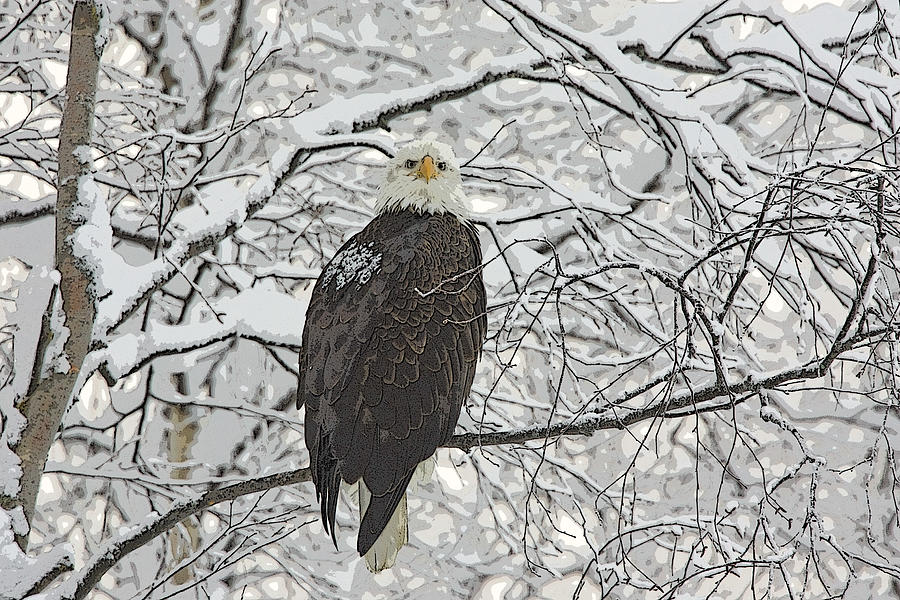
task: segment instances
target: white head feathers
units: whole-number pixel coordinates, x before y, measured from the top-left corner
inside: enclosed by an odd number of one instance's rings
[[[386,175],[379,189],[376,210],[381,213],[407,209],[422,213],[450,213],[462,219],[469,218],[464,202],[459,165],[450,145],[435,141],[414,141],[400,149],[395,157],[388,162]]]

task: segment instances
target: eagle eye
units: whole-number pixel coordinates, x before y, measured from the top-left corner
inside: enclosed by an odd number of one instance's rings
[[[411,159],[410,159],[405,162],[405,166],[407,169],[411,169],[415,167],[416,165],[416,161]]]
[[[446,169],[446,162],[442,161],[441,161],[436,164],[437,168],[437,169],[442,171]]]

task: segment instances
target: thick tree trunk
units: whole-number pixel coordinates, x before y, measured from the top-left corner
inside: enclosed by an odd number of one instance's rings
[[[60,275],[59,287],[51,297],[48,314],[53,311],[54,295],[60,294],[69,334],[63,348],[71,368],[65,373],[52,372],[47,378],[39,380],[46,350],[56,332],[50,331],[50,318],[44,318],[29,393],[17,405],[27,422],[15,450],[21,461],[22,474],[19,493],[13,504],[22,507],[27,520],[31,525],[40,480],[49,451],[78,379],[78,370],[88,350],[95,316],[88,265],[81,264],[73,254],[71,237],[76,228],[84,222],[84,211],[77,210],[79,179],[91,171],[89,152],[93,123],[99,61],[102,45],[99,41],[100,15],[98,7],[94,1],[78,0],[74,6],[66,90],[66,101],[61,121],[59,146],[56,223],[56,267]],[[23,535],[17,542],[25,549],[26,540]]]

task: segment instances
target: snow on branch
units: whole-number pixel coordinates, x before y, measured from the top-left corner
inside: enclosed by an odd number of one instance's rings
[[[268,169],[260,172],[259,177],[246,195],[235,200],[227,199],[214,199],[179,212],[173,220],[173,229],[180,233],[162,256],[144,265],[130,268],[128,273],[119,274],[120,283],[100,302],[95,327],[95,339],[102,339],[136,309],[152,293],[168,282],[188,260],[214,247],[216,243],[232,234],[267,203],[291,174],[306,157],[304,150],[295,148],[283,148],[271,157]]]
[[[863,343],[889,335],[900,333],[900,325],[862,333],[833,346],[834,354],[773,373],[755,373],[738,380],[725,383],[718,382],[690,389],[683,389],[648,404],[641,408],[614,406],[593,414],[589,413],[569,422],[535,426],[518,430],[461,434],[453,437],[446,446],[469,451],[475,447],[508,444],[519,444],[530,441],[543,440],[548,443],[561,436],[588,435],[607,429],[621,429],[649,419],[664,418],[682,418],[687,415],[714,410],[726,410],[763,390],[773,389],[785,383],[813,380],[825,374],[835,358]],[[652,388],[642,387],[624,394],[615,403],[620,404],[646,393]],[[677,374],[674,370],[654,379],[661,385],[676,378]],[[724,402],[710,403],[725,397]]]
[[[569,53],[574,64],[584,70],[584,76],[577,77],[566,74],[559,78],[561,84],[580,88],[592,98],[624,113],[652,139],[657,140],[672,157],[690,157],[688,165],[694,167],[703,179],[724,183],[735,182],[734,192],[748,191],[753,178],[752,170],[769,173],[768,166],[749,152],[732,128],[717,122],[674,81],[672,76],[632,60],[622,50],[633,43],[628,34],[656,28],[639,21],[619,35],[610,35],[606,32],[581,32],[546,15],[537,13],[520,3],[503,0],[512,10],[496,9],[520,24],[515,30],[532,44],[541,43],[542,36],[552,40]],[[725,158],[726,169],[706,160],[710,152],[717,152]],[[659,15],[653,15],[653,23],[659,23]]]
[[[696,35],[704,38],[719,60],[730,62],[754,60],[759,71],[785,74],[785,81],[794,82],[818,105],[837,111],[850,119],[875,128],[888,135],[894,133],[896,127],[894,101],[900,91],[900,83],[897,78],[860,63],[855,57],[836,53],[833,49],[859,36],[864,36],[880,28],[876,12],[860,12],[853,21],[848,21],[845,9],[827,3],[812,11],[795,13],[778,3],[727,2],[709,15],[708,22],[731,17],[760,19],[775,25],[742,38],[728,35],[720,29],[705,30],[698,28]],[[767,82],[766,77],[760,76],[760,83]]]
[[[304,123],[319,123],[318,127],[294,126],[299,131],[320,131],[327,136],[345,133],[358,133],[379,127],[390,131],[389,122],[399,116],[422,110],[426,110],[437,104],[464,97],[492,83],[511,78],[533,79],[535,72],[548,68],[548,63],[544,57],[532,51],[526,50],[510,56],[497,57],[489,63],[475,70],[455,69],[456,74],[426,84],[389,92],[365,93],[346,98],[334,98],[324,105],[299,117]]]
[[[300,346],[304,321],[305,303],[283,293],[253,288],[212,304],[210,309],[214,314],[199,322],[179,325],[169,325],[153,322],[144,332],[120,334],[102,349],[92,353],[86,359],[85,370],[89,372],[99,369],[110,385],[140,368],[159,356],[188,352],[235,336],[256,341],[264,345],[296,348]]]
[[[19,200],[15,201],[10,198],[0,199],[0,226],[29,221],[33,219],[52,214],[55,209],[55,198],[51,197],[46,197],[38,201]]]

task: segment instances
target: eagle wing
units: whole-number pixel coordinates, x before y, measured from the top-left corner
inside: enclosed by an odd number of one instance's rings
[[[337,253],[314,288],[305,324],[298,403],[306,405],[305,437],[325,526],[334,539],[335,508],[341,480],[352,483],[362,478],[373,498],[361,523],[357,547],[362,556],[374,543],[402,498],[415,467],[452,435],[462,406],[470,390],[486,332],[485,293],[480,273],[481,253],[477,236],[470,226],[449,215],[418,215],[407,213],[380,215]]]

